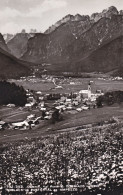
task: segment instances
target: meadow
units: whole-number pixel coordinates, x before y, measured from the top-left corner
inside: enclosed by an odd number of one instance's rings
[[[20,122],[21,121],[26,120],[27,116],[31,114],[36,114],[37,116],[41,114],[41,113],[38,109],[34,109],[30,110],[26,108],[22,107],[12,107],[10,108],[5,106],[1,106],[0,109],[0,116],[1,120],[2,120],[8,123],[16,122]]]
[[[115,90],[123,90],[123,81],[121,80],[114,80],[114,81],[107,78],[106,80],[95,78],[70,78],[58,79],[57,77],[56,82],[57,84],[63,87],[61,88],[63,89],[58,88],[54,88],[56,87],[52,81],[52,80],[37,79],[23,80],[11,80],[9,81],[14,82],[18,85],[22,86],[26,89],[34,90],[36,91],[40,91],[45,94],[46,93],[66,93],[75,92],[79,92],[80,90],[87,89],[88,85],[88,84],[91,80],[91,84],[92,92],[94,92],[99,89],[104,91],[105,92]]]

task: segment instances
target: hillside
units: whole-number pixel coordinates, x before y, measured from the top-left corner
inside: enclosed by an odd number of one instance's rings
[[[58,75],[58,72],[62,72],[64,69],[64,72],[70,72],[74,71],[74,73],[81,72],[104,72],[104,73],[112,71],[112,70],[116,72],[114,72],[115,77],[117,75],[122,76],[123,74],[123,69],[122,71],[123,63],[123,36],[119,36],[119,37],[113,40],[102,46],[101,46],[96,50],[92,52],[87,56],[85,58],[81,58],[77,61],[71,61],[71,63],[67,63],[52,64],[52,66],[48,66],[46,67],[49,73],[50,72],[57,73]]]
[[[8,53],[1,49],[0,50],[0,78],[6,79],[11,78],[17,78],[21,76],[28,75],[29,75],[31,71],[28,67],[27,65],[29,64],[27,63],[17,59]]]
[[[86,57],[83,59],[81,59],[73,65],[73,64],[71,65],[75,66],[76,70],[82,72],[80,71],[88,72],[92,72],[96,70],[96,71],[100,72],[108,72],[112,70],[117,70],[123,67],[123,36],[121,36],[111,41],[93,52],[87,57]]]

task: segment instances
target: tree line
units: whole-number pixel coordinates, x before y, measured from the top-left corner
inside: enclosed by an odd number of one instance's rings
[[[113,91],[109,92],[106,92],[103,96],[99,96],[97,99],[97,107],[102,107],[103,104],[109,105],[109,106],[114,104],[115,103],[119,103],[119,104],[123,102],[123,91]]]
[[[12,83],[5,81],[0,81],[0,105],[15,104],[17,106],[24,106],[27,102],[26,92],[22,86],[18,86],[14,83]]]

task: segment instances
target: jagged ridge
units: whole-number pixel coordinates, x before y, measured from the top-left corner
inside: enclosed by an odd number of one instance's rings
[[[91,70],[91,60],[88,60],[92,53],[95,51],[98,53],[98,50],[103,46],[111,42],[117,38],[123,35],[123,16],[121,13],[122,11],[118,12],[116,8],[112,6],[106,10],[104,10],[100,13],[93,14],[90,18],[87,16],[82,16],[78,15],[74,16],[73,15],[69,15],[64,18],[55,25],[54,26],[50,33],[44,34],[40,34],[42,33],[37,34],[32,38],[28,40],[27,50],[22,57],[22,59],[33,62],[40,63],[51,63],[50,71],[52,71],[52,67],[57,72],[60,66],[60,71],[69,71],[69,69],[73,71],[87,71]],[[109,67],[108,69],[108,64],[104,63],[103,69],[102,65],[98,66],[94,65],[93,71],[99,71],[99,66],[101,70],[107,69],[105,70],[114,69],[114,65]],[[81,63],[77,63],[80,61],[87,65],[83,68],[81,68]],[[98,64],[94,60],[98,60],[94,57],[93,60],[94,64]],[[114,61],[115,63],[117,59],[117,55],[113,55],[116,59]],[[103,58],[101,58],[100,64],[103,64]],[[100,52],[104,52],[101,49]],[[75,68],[77,64],[77,69]],[[114,42],[111,44],[115,44]],[[85,60],[87,60],[86,64]],[[67,63],[67,68],[66,66]]]

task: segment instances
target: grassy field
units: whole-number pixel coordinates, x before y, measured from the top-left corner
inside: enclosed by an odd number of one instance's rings
[[[35,109],[31,110],[31,111],[26,108],[21,108],[21,109],[17,107],[11,108],[6,107],[2,106],[1,108],[0,106],[0,116],[1,120],[5,121],[6,122],[10,122],[8,123],[22,121],[26,119],[28,115],[33,114],[39,115],[42,113],[37,109]]]
[[[91,85],[92,89],[92,92],[94,92],[99,89],[103,90],[105,92],[111,90],[123,90],[123,81],[119,81],[105,80],[100,80],[97,78],[69,78],[71,79],[67,79],[61,80],[61,83],[59,82],[60,80],[58,80],[58,85],[62,86],[64,88],[62,89],[55,89],[55,84],[54,86],[53,82],[47,81],[41,80],[43,79],[38,79],[37,83],[36,81],[35,83],[34,80],[30,81],[25,80],[27,81],[22,80],[18,81],[19,80],[12,80],[10,81],[17,83],[15,84],[21,85],[26,89],[34,90],[37,91],[39,90],[43,92],[44,93],[63,93],[78,92],[83,89],[87,89],[89,81],[93,81]],[[73,84],[69,84],[73,82],[75,83]]]
[[[109,120],[110,118],[115,117],[119,118],[119,120],[123,120],[123,105],[116,105],[118,104],[111,106],[110,107],[106,106],[102,108],[92,109],[78,113],[74,114],[70,114],[68,111],[65,115],[63,113],[63,116],[64,120],[55,124],[55,125],[50,124],[50,129],[53,130],[67,129],[68,128],[80,126],[89,124],[93,124],[98,123]]]
[[[41,137],[45,135],[53,134],[57,134],[61,129],[64,132],[69,130],[70,131],[74,129],[74,127],[78,127],[83,125],[99,123],[104,121],[108,120],[114,116],[114,117],[118,117],[121,120],[123,120],[123,105],[115,105],[113,106],[100,108],[98,109],[93,109],[79,113],[75,114],[69,114],[69,111],[67,114],[63,115],[64,120],[60,122],[53,124],[49,121],[41,121],[40,124],[31,130],[23,130],[25,131],[19,130],[5,130],[0,132],[0,142],[4,142],[13,141],[22,140],[26,138],[32,138]]]

